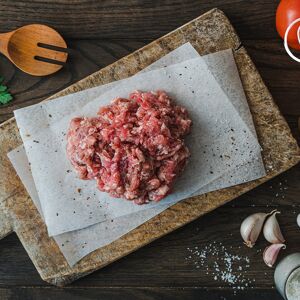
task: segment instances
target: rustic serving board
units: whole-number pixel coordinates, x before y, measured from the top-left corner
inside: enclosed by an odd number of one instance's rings
[[[0,239],[15,231],[41,276],[47,282],[61,286],[101,268],[181,226],[233,199],[297,164],[300,160],[300,153],[297,143],[292,136],[289,127],[279,111],[256,69],[227,18],[221,11],[214,9],[126,57],[86,78],[51,97],[52,99],[64,95],[116,80],[125,78],[134,74],[167,53],[185,42],[189,41],[202,55],[229,48],[234,49],[234,54],[246,93],[260,142],[263,148],[263,156],[268,175],[264,178],[248,183],[188,199],[175,205],[111,244],[95,251],[83,259],[71,269],[67,263],[53,239],[48,237],[45,225],[7,158],[6,153],[21,144],[21,139],[14,119],[9,120],[0,126]]]

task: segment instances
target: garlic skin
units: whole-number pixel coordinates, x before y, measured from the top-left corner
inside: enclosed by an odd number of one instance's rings
[[[266,221],[264,226],[263,231],[264,236],[267,241],[273,244],[278,244],[286,242],[281,232],[279,224],[276,218],[276,214],[277,214],[281,213],[279,211],[275,211]]]
[[[271,213],[256,213],[249,216],[242,222],[240,229],[240,233],[244,241],[244,244],[249,247],[252,248],[255,244],[260,233],[262,229],[263,224],[267,216],[268,216],[274,212],[273,210]]]
[[[264,252],[263,253],[263,259],[266,265],[270,267],[272,267],[276,261],[279,253],[281,249],[286,249],[286,245],[281,243],[279,244],[273,244],[265,248]]]

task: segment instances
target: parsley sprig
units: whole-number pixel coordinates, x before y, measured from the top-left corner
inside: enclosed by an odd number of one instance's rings
[[[9,103],[13,98],[11,94],[8,92],[7,88],[8,87],[2,84],[4,80],[4,78],[0,76],[0,104],[4,105],[5,104]]]

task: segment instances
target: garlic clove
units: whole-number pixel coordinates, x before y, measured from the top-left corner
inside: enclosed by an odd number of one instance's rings
[[[286,245],[281,243],[279,244],[273,244],[265,248],[264,252],[263,253],[263,259],[266,265],[270,267],[272,267],[276,261],[276,260],[281,249],[286,249]]]
[[[263,233],[266,240],[271,243],[274,244],[284,243],[285,240],[281,232],[279,224],[276,218],[276,214],[277,214],[281,213],[279,211],[275,211],[266,221],[263,229]]]
[[[300,228],[300,214],[298,214],[297,219],[297,223]],[[299,122],[299,124],[300,124],[300,123]]]
[[[244,241],[244,244],[249,247],[252,248],[257,240],[258,237],[262,229],[263,224],[267,216],[268,216],[274,212],[273,210],[272,212],[267,214],[265,213],[256,213],[249,216],[242,222],[240,229],[240,233]]]

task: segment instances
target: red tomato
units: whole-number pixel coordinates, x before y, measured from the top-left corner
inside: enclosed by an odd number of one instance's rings
[[[295,19],[300,18],[300,0],[281,0],[281,1],[277,9],[276,16],[276,27],[278,32],[282,39],[284,37],[287,28]],[[294,25],[291,29],[288,36],[288,45],[292,48],[299,50],[300,50],[300,46],[297,35],[297,30],[300,26],[300,22]]]

